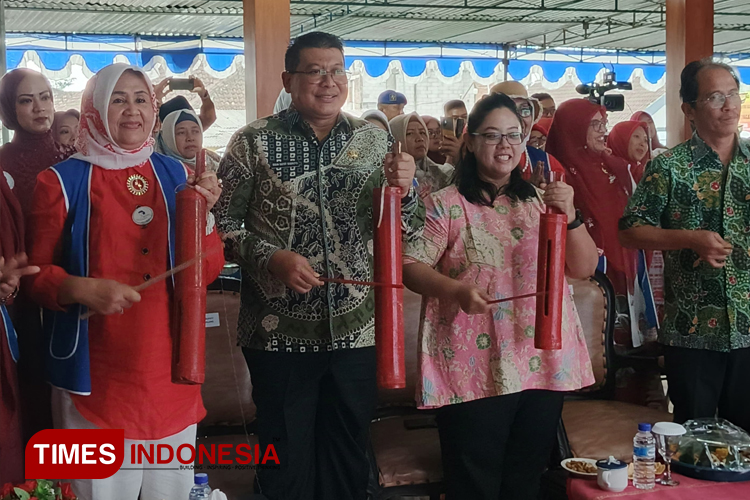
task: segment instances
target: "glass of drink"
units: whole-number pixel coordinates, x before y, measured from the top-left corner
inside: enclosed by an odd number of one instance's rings
[[[673,456],[678,450],[681,436],[685,434],[686,430],[682,425],[670,422],[659,422],[653,426],[652,431],[656,439],[656,447],[662,457],[665,459],[666,470],[664,475],[657,483],[667,486],[675,486],[680,485],[678,481],[672,479],[671,472],[671,460]]]

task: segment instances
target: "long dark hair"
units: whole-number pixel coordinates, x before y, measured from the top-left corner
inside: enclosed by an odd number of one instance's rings
[[[474,154],[463,146],[453,179],[460,194],[472,204],[491,207],[495,199],[502,194],[516,201],[527,201],[536,197],[536,191],[533,185],[527,181],[523,180],[520,168],[516,167],[512,171],[508,184],[499,189],[492,184],[481,179],[478,174],[477,160]],[[489,114],[496,109],[506,108],[512,111],[522,123],[515,104],[513,100],[504,94],[499,93],[488,96],[477,102],[468,117],[468,134],[474,134]]]

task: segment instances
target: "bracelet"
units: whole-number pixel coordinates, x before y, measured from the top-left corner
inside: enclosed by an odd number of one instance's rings
[[[567,225],[567,230],[569,231],[577,228],[583,224],[583,218],[582,214],[580,210],[576,209],[576,218],[571,222]]]
[[[12,292],[7,296],[3,298],[0,298],[0,304],[4,304],[13,299],[17,297],[19,291],[19,287],[17,286],[16,286],[13,292]]]

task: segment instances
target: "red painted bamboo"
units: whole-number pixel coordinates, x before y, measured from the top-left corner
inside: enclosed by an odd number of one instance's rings
[[[175,275],[175,287],[172,314],[172,331],[173,345],[172,368],[172,382],[183,384],[203,384],[205,377],[205,331],[206,285],[204,281],[204,259],[198,259],[194,266],[184,272]],[[206,199],[194,189],[185,188],[176,194],[176,227],[175,260],[176,264],[190,261],[203,253],[203,243],[206,231]],[[205,150],[201,149],[197,154],[195,173],[196,180],[205,170]]]
[[[545,350],[562,350],[562,306],[564,289],[566,285],[565,272],[565,259],[567,228],[567,216],[548,206],[546,212],[540,216],[540,225],[538,255],[537,286],[536,290],[544,293],[537,300],[537,310],[535,326],[535,348]],[[551,177],[550,182],[556,180]]]
[[[404,352],[404,328],[403,305],[401,238],[401,189],[394,187],[375,188],[373,193],[374,255],[374,282],[393,286],[379,286],[375,288],[375,331],[377,363],[377,380],[380,387],[388,389],[405,388],[406,382]]]

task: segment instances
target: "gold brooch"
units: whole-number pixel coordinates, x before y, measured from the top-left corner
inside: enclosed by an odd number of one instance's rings
[[[139,174],[135,174],[128,177],[127,182],[127,187],[131,194],[138,196],[144,195],[148,190],[148,182],[146,178]]]
[[[359,158],[359,151],[357,150],[352,149],[347,152],[348,157],[351,159],[355,160]]]

